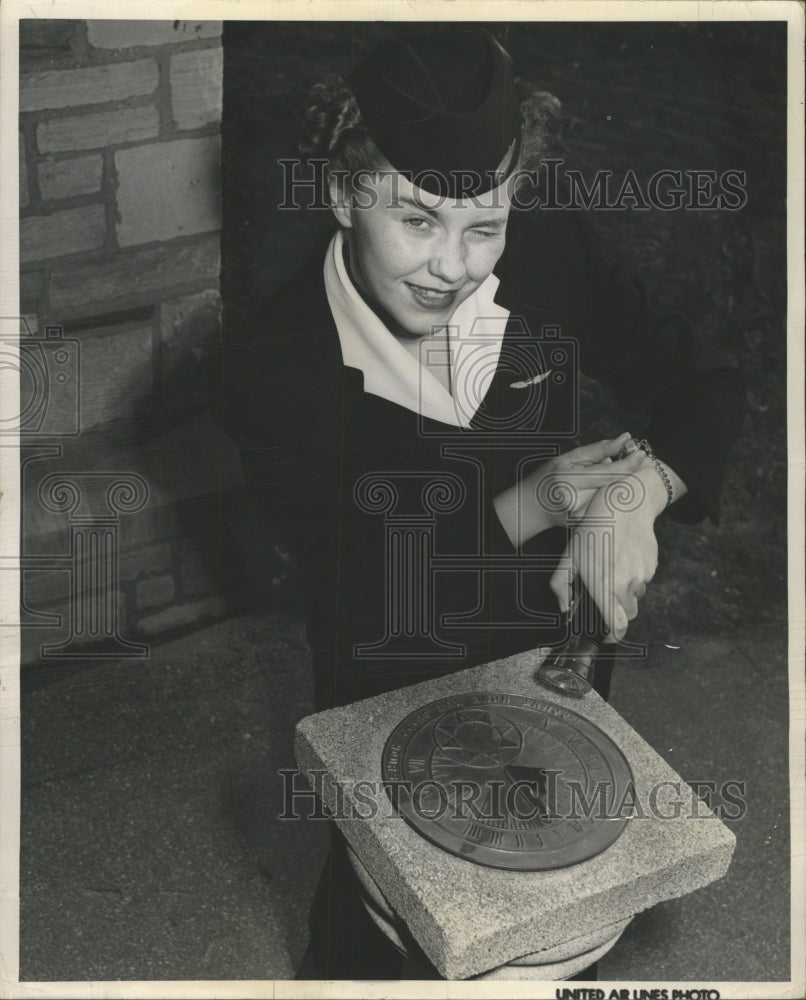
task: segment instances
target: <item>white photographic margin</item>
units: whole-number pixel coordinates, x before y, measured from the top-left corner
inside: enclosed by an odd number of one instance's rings
[[[793,998],[804,996],[804,942],[806,938],[806,810],[804,732],[806,726],[804,561],[806,491],[804,473],[804,163],[804,6],[796,0],[735,2],[731,0],[498,0],[346,0],[194,0],[190,3],[132,0],[124,5],[126,20],[342,20],[439,21],[533,20],[561,21],[788,21],[787,323],[789,608],[791,851],[791,982],[697,983],[698,989],[717,989],[723,998]],[[557,983],[323,983],[229,981],[205,982],[19,982],[19,810],[20,798],[19,631],[0,627],[0,997],[114,998],[413,997],[556,997]],[[0,317],[19,317],[18,114],[18,21],[24,17],[122,19],[122,4],[89,0],[3,0],[0,14]],[[0,447],[0,555],[13,560],[19,557],[20,494],[18,443],[7,436]],[[17,620],[19,580],[9,571],[0,590],[0,624]],[[18,411],[19,387],[14,368],[0,366],[0,397],[3,414]],[[690,983],[661,983],[668,988],[692,988]],[[608,983],[598,984],[607,998]]]

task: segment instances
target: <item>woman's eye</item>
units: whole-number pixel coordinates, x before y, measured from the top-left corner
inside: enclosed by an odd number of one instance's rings
[[[475,229],[471,231],[476,234],[485,238],[494,238],[501,235],[500,231],[496,230]]]

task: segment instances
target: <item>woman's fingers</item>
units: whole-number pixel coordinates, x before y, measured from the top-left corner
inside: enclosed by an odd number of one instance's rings
[[[590,552],[585,552],[579,535],[575,533],[571,537],[567,546],[550,581],[550,586],[557,598],[561,612],[567,612],[570,605],[573,579],[578,574],[600,612],[608,634],[608,641],[614,641],[614,633],[619,639],[626,629],[628,620],[613,590],[608,585],[609,571],[604,565],[597,565],[596,559],[590,560]]]
[[[581,446],[567,453],[567,457],[572,458],[573,461],[600,462],[609,457],[614,458],[630,438],[629,432],[625,432],[615,439],[605,439],[586,445]]]
[[[576,571],[568,548],[567,547],[550,580],[550,587],[557,598],[561,613],[568,613],[572,592],[572,582]]]
[[[602,460],[595,464],[577,464],[570,468],[549,473],[541,479],[538,490],[549,490],[553,487],[559,487],[563,484],[568,484],[572,491],[589,490],[595,491],[637,471],[643,463],[645,456],[643,452],[638,453],[621,460]],[[576,509],[576,504],[570,509]]]
[[[646,583],[633,582],[627,588],[611,589],[605,584],[606,572],[597,573],[593,567],[580,565],[579,547],[573,539],[560,560],[550,582],[551,588],[557,598],[561,612],[566,613],[569,609],[572,591],[572,582],[575,576],[579,572],[594,602],[598,607],[607,631],[607,642],[611,643],[624,639],[630,622],[638,616],[638,600],[646,593]]]
[[[616,639],[620,640],[626,632],[628,622],[637,618],[639,611],[639,602],[647,592],[647,582],[635,577],[627,586],[617,587],[610,597],[610,608],[615,609],[615,614],[612,615]],[[607,625],[610,616],[602,609]]]
[[[657,568],[657,542],[652,521],[639,509],[612,511],[603,490],[596,490],[588,503],[584,516],[577,520],[561,565],[565,572],[556,574],[552,584],[553,592],[563,595],[563,609],[567,606],[567,592],[571,575],[577,572],[600,611],[605,625],[610,630],[610,641],[621,640],[626,633],[629,622],[638,615],[638,604]],[[609,466],[600,466],[600,480],[613,474],[620,462],[614,462]],[[580,471],[580,477],[590,476],[590,469]]]
[[[617,596],[617,599],[629,622],[638,616],[638,602],[634,592],[628,590]]]
[[[635,471],[641,467],[646,460],[646,455],[641,449],[637,449],[625,457],[620,459],[616,458],[612,460],[610,468],[614,471],[629,472]]]
[[[625,443],[632,440],[627,432],[618,437],[583,446],[549,460],[521,481],[518,487],[518,503],[522,503],[534,515],[533,520],[551,526],[562,526],[570,514],[575,520],[583,513],[597,491],[638,470],[647,457],[641,451],[619,460],[618,455]]]
[[[605,471],[613,475],[624,474],[636,471],[642,466],[646,459],[645,452],[638,450],[621,459],[608,456],[596,462],[575,460],[568,465],[569,471],[585,470],[590,472]]]
[[[629,620],[627,614],[620,604],[617,603],[613,629],[608,637],[607,642],[613,642],[620,641],[626,634]]]
[[[629,620],[637,614],[637,605],[635,614],[628,614],[615,591],[611,589],[603,588],[601,580],[597,580],[595,574],[586,585],[593,600],[599,609],[606,629],[606,641],[611,643],[621,639],[626,632]],[[586,576],[582,572],[583,582]]]

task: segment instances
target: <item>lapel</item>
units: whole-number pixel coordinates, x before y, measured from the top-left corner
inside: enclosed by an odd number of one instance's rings
[[[562,213],[541,213],[513,210],[508,227],[506,248],[494,271],[501,281],[495,300],[511,312],[496,373],[482,405],[472,421],[473,430],[489,430],[504,437],[538,433],[548,436],[573,436],[577,431],[579,347],[579,327],[573,298],[585,302],[584,285],[581,275],[582,255],[574,234],[574,222]]]

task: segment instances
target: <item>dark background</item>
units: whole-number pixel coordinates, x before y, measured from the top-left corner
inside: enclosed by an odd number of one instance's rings
[[[720,530],[707,523],[693,529],[660,521],[661,566],[631,633],[637,642],[679,631],[716,633],[786,622],[786,265],[785,246],[786,90],[786,25],[782,23],[683,24],[658,22],[585,24],[545,23],[486,24],[512,53],[519,74],[562,100],[565,167],[579,168],[590,184],[597,170],[611,170],[618,181],[631,168],[643,185],[661,169],[745,170],[748,201],[741,210],[631,210],[590,212],[607,249],[647,283],[659,306],[684,311],[694,320],[696,352],[702,364],[734,364],[742,371],[748,388],[749,414],[729,465]],[[253,290],[271,290],[292,274],[334,224],[327,210],[280,211],[283,175],[276,160],[295,155],[300,137],[299,120],[309,88],[329,72],[345,73],[382,36],[423,31],[421,24],[229,22],[225,27],[224,178],[224,265],[225,337],[232,343],[260,334],[245,327],[244,316]],[[625,428],[625,416],[613,409],[607,393],[587,381],[582,389],[584,439],[613,436]]]

